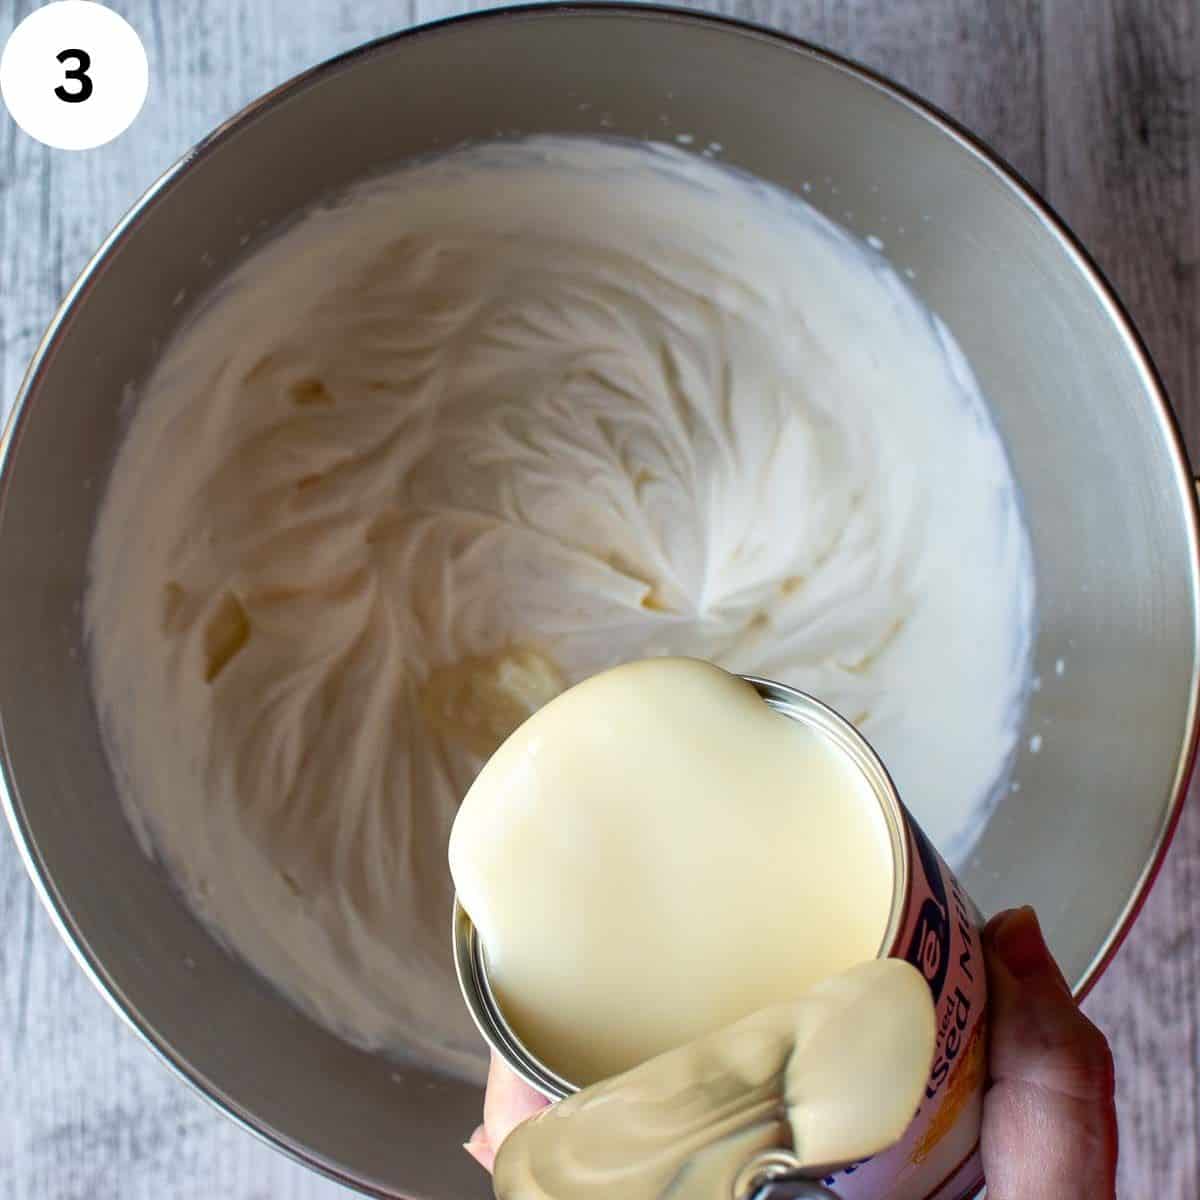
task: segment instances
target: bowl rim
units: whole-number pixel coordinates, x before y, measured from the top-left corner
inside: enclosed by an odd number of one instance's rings
[[[26,411],[56,347],[68,331],[75,307],[85,298],[119,244],[135,230],[158,200],[181,181],[193,164],[209,156],[240,129],[322,80],[407,42],[438,35],[463,24],[603,17],[635,23],[648,20],[707,27],[727,35],[761,40],[844,73],[883,94],[940,130],[978,163],[992,171],[1024,203],[1091,286],[1124,341],[1149,394],[1174,462],[1174,474],[1185,516],[1192,579],[1194,650],[1184,737],[1177,760],[1171,801],[1163,812],[1150,854],[1120,915],[1072,990],[1080,1001],[1090,992],[1117,952],[1146,903],[1151,887],[1161,870],[1188,795],[1200,734],[1200,513],[1196,484],[1180,426],[1161,376],[1131,316],[1103,271],[1060,215],[1010,163],[948,113],[882,73],[802,37],[736,17],[656,3],[629,3],[622,0],[556,0],[550,3],[525,3],[457,15],[384,34],[303,70],[242,107],[186,151],[151,184],[117,222],[65,294],[34,351],[0,436],[0,519],[8,503],[8,461],[24,430]],[[147,1022],[85,942],[38,849],[11,774],[6,734],[0,719],[0,802],[27,872],[44,907],[80,967],[122,1021],[180,1078],[238,1125],[297,1162],[361,1194],[396,1200],[398,1195],[358,1178],[244,1108],[180,1053]]]

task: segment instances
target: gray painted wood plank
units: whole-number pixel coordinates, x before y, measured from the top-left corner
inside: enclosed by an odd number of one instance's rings
[[[1200,311],[1195,270],[1200,244],[1200,97],[1197,93],[1200,23],[1191,0],[692,0],[686,6],[723,12],[821,42],[893,75],[984,136],[1061,209],[1096,253],[1145,330],[1194,440],[1200,437]],[[0,1198],[304,1200],[346,1194],[267,1149],[215,1113],[166,1071],[114,1017],[78,970],[35,899],[7,838],[0,839],[0,1068]],[[325,57],[410,23],[492,5],[441,0],[108,0],[140,29],[151,57],[152,91],[146,110],[130,133],[98,151],[66,156],[39,147],[0,118],[0,407],[6,405],[58,300],[101,239],[140,192],[197,138],[254,96]],[[1200,1045],[1195,998],[1200,982],[1200,815],[1192,804],[1147,911],[1088,1006],[1118,1046],[1123,1133],[1122,1197],[1191,1197],[1200,1174]],[[0,39],[34,5],[32,0],[0,0]]]
[[[1200,14],[1191,0],[1045,0],[1045,154],[1048,197],[1072,225],[1114,283],[1156,356],[1195,454],[1200,447],[1197,262],[1200,240]],[[1122,1143],[1120,1194],[1131,1197],[1195,1197],[1200,1183],[1200,1019],[1196,1001],[1200,980],[1200,823],[1193,796],[1159,882],[1130,939],[1097,988],[1087,1007],[1112,1038],[1117,1062]]]
[[[1040,187],[1044,177],[1044,151],[1042,143],[1042,79],[1041,0],[1007,0],[1003,3],[985,3],[978,0],[945,0],[934,4],[894,3],[887,0],[827,0],[827,43],[899,81],[958,120],[1000,152],[1033,186]]]

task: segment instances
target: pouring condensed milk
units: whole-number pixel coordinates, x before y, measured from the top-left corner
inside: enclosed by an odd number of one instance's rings
[[[455,954],[464,996],[484,1036],[517,1073],[551,1099],[573,1096],[517,1130],[500,1149],[495,1178],[499,1197],[669,1196],[749,1198],[769,1180],[796,1181],[789,1196],[952,1200],[975,1178],[983,1071],[984,985],[977,912],[897,798],[883,765],[852,727],[815,700],[778,684],[735,676],[699,660],[660,658],[618,666],[569,689],[529,718],[488,761],[463,801],[450,838],[450,864],[456,887]]]

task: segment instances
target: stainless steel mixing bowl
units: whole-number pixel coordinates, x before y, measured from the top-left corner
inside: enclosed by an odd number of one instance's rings
[[[252,105],[175,166],[131,212],[71,291],[32,364],[7,438],[0,498],[0,704],[7,813],[35,881],[79,960],[126,1018],[166,1060],[232,1116],[308,1163],[369,1192],[453,1200],[488,1194],[483,1179],[459,1148],[479,1117],[478,1090],[415,1066],[400,1066],[355,1050],[313,1025],[211,939],[140,850],[124,820],[101,742],[80,644],[80,600],[88,541],[122,425],[122,399],[184,316],[173,297],[201,293],[246,252],[243,236],[269,229],[329,192],[407,157],[502,133],[556,132],[689,139],[697,149],[719,143],[723,160],[794,190],[861,234],[878,234],[927,302],[948,321],[987,390],[1024,494],[1036,552],[1040,617],[1036,664],[1044,685],[1033,697],[1014,790],[999,807],[962,879],[985,910],[1020,901],[1037,905],[1069,976],[1085,989],[1127,928],[1156,869],[1178,813],[1195,733],[1197,662],[1197,519],[1188,464],[1158,381],[1134,330],[1092,265],[1043,205],[963,132],[875,76],[789,39],[695,15],[574,5],[465,19],[379,42],[308,73]]]

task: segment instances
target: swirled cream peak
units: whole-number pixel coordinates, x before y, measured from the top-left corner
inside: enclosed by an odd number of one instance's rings
[[[789,1173],[818,1177],[887,1148],[899,1139],[917,1111],[933,1060],[936,1032],[933,999],[923,976],[907,962],[891,959],[864,963],[819,982],[794,1001],[762,1010],[561,1101],[520,1125],[501,1145],[493,1173],[498,1200],[587,1200],[619,1196],[626,1200],[727,1200],[751,1191],[741,1183],[758,1157],[770,1155]]]
[[[663,149],[563,139],[481,146],[400,170],[306,216],[252,255],[191,315],[144,383],[97,522],[85,614],[97,697],[130,816],[200,913],[229,944],[333,1027],[367,1044],[398,1047],[475,1071],[479,1044],[459,1003],[445,938],[452,897],[444,854],[453,814],[488,749],[551,691],[627,659],[680,653],[786,682],[817,695],[859,723],[893,770],[905,798],[941,849],[960,857],[1014,740],[1029,616],[1028,553],[1008,466],[979,394],[948,336],[881,259],[794,198],[697,158]]]

